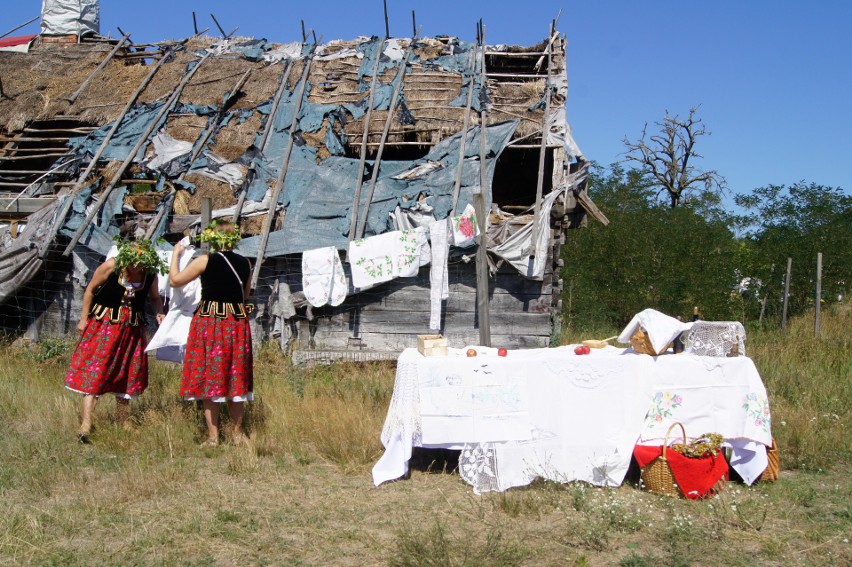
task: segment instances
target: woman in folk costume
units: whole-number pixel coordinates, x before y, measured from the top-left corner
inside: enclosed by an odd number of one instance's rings
[[[96,270],[83,295],[81,318],[77,326],[81,336],[74,353],[65,380],[67,389],[84,394],[78,442],[88,443],[94,409],[100,396],[109,393],[116,395],[118,421],[124,426],[129,412],[129,400],[141,394],[148,385],[148,357],[144,350],[146,341],[144,308],[146,299],[155,312],[158,325],[164,319],[163,306],[156,283],[158,273],[166,274],[167,268],[148,239],[134,242],[118,238],[118,254],[102,263]]]
[[[176,244],[168,273],[172,287],[182,287],[200,276],[201,282],[201,300],[191,322],[186,347],[179,395],[188,400],[202,400],[208,436],[201,446],[217,446],[219,442],[219,424],[220,404],[227,402],[233,428],[231,434],[233,442],[240,443],[247,439],[242,431],[244,402],[253,400],[253,361],[251,333],[245,301],[249,294],[251,266],[247,259],[232,250],[240,239],[240,230],[228,221],[213,221],[199,236],[199,240],[209,244],[210,252],[194,259],[181,271],[179,267],[179,260],[184,248],[180,243]]]

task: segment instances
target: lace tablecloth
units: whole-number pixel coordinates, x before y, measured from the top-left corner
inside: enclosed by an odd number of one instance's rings
[[[764,387],[752,361],[746,357],[714,358],[684,354],[653,357],[614,347],[594,350],[590,355],[577,356],[570,347],[510,351],[506,357],[498,357],[494,348],[474,347],[480,355],[468,358],[464,349],[451,349],[448,357],[423,357],[414,349],[406,349],[398,359],[395,387],[381,437],[386,450],[373,469],[375,485],[406,475],[413,446],[462,448],[459,464],[460,475],[479,493],[524,485],[539,477],[561,482],[580,480],[603,486],[617,486],[623,481],[635,443],[655,444],[673,420],[683,422],[688,434],[721,433],[735,449],[732,463],[749,483],[765,468],[765,446],[771,444],[769,412]]]

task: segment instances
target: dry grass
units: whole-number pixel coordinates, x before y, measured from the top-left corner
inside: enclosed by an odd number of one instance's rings
[[[178,368],[166,363],[153,363],[149,390],[132,404],[132,430],[121,429],[114,422],[114,403],[107,399],[98,408],[92,446],[74,444],[79,398],[61,388],[69,351],[61,341],[46,341],[31,349],[7,348],[0,351],[0,413],[5,433],[0,439],[0,494],[6,510],[0,518],[0,564],[103,564],[566,565],[846,565],[852,561],[849,543],[852,478],[849,468],[850,445],[842,434],[849,415],[849,312],[826,315],[821,340],[809,338],[809,320],[794,321],[785,337],[776,332],[751,332],[747,345],[770,390],[783,467],[779,482],[751,487],[729,484],[717,497],[697,503],[647,494],[629,483],[615,490],[542,482],[500,494],[477,496],[453,473],[437,466],[414,470],[410,479],[373,488],[369,469],[382,450],[378,438],[392,389],[394,367],[385,363],[294,368],[274,346],[257,350],[256,400],[249,412],[250,445],[201,449],[202,419],[195,407],[177,398]]]

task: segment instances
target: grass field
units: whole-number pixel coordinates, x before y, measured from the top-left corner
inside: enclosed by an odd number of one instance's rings
[[[295,368],[272,346],[257,352],[255,388],[258,398],[249,411],[250,445],[199,449],[203,434],[201,415],[177,397],[178,367],[152,361],[150,388],[131,408],[132,427],[124,430],[115,423],[115,403],[107,397],[97,409],[92,445],[75,444],[79,398],[62,387],[70,346],[62,341],[45,341],[29,348],[0,348],[0,542],[0,564],[121,565],[711,565],[852,565],[852,478],[848,427],[852,385],[852,316],[848,308],[823,313],[821,337],[814,339],[812,319],[793,320],[785,333],[750,329],[747,348],[766,384],[773,411],[773,428],[781,453],[781,480],[750,487],[729,483],[718,496],[697,503],[656,496],[627,483],[616,489],[544,482],[498,494],[475,495],[438,453],[422,452],[410,479],[373,488],[369,470],[382,451],[379,436],[393,387],[394,366],[386,363]],[[563,344],[589,337],[568,330]]]

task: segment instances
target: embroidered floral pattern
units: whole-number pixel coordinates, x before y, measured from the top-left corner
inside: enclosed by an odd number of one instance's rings
[[[232,398],[238,396],[245,396],[253,391],[253,362],[251,334],[248,318],[237,319],[231,314],[227,318],[209,317],[202,317],[195,315],[192,320],[188,337],[180,389],[180,396],[185,398],[206,399],[220,397]]]
[[[761,428],[767,432],[770,430],[771,418],[767,396],[759,396],[755,393],[750,393],[743,399],[743,408],[746,412],[749,419],[754,419],[754,425]]]
[[[673,410],[681,406],[683,402],[682,396],[671,392],[657,392],[652,401],[652,407],[649,411],[646,417],[646,423],[648,428],[652,428],[657,424],[661,423],[664,419],[672,416]]]
[[[125,394],[131,396],[140,395],[148,386],[148,357],[144,350],[146,340],[144,326],[131,326],[131,309],[120,309],[119,321],[114,323],[107,317],[99,319],[90,317],[79,343],[72,357],[71,363],[65,379],[66,386],[75,391],[98,396],[108,393]]]

